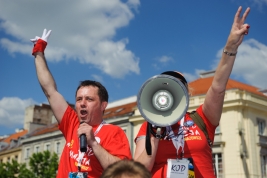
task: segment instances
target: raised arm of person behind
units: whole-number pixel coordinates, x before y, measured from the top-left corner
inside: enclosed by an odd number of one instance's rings
[[[88,173],[88,177],[99,177],[105,168],[106,168],[111,164],[121,159],[131,159],[131,154],[128,140],[123,130],[117,126],[105,123],[102,118],[103,114],[108,102],[108,93],[104,86],[100,83],[95,81],[87,80],[81,82],[76,91],[75,100],[76,98],[75,110],[71,108],[62,95],[58,91],[55,81],[48,67],[44,54],[48,39],[52,31],[44,29],[43,34],[41,38],[37,36],[31,40],[34,44],[32,53],[35,57],[35,63],[37,75],[40,85],[50,104],[53,112],[59,124],[59,128],[62,132],[66,140],[66,144],[62,153],[59,165],[57,177],[68,177],[69,173],[79,171]],[[82,134],[86,135],[87,144],[84,151],[80,150],[79,138]]]
[[[212,154],[209,143],[201,129],[195,124],[192,126],[186,126],[182,123],[193,123],[189,112],[188,111],[182,120],[170,127],[176,137],[169,137],[166,134],[166,139],[157,139],[151,135],[152,154],[148,155],[145,148],[145,139],[147,122],[143,123],[135,140],[136,144],[136,147],[134,155],[134,159],[144,164],[152,173],[152,177],[166,177],[167,171],[167,159],[186,158],[192,158],[195,177],[199,178],[203,177],[208,178],[215,178],[212,162]],[[233,67],[239,45],[243,42],[244,35],[248,35],[249,25],[245,24],[245,20],[249,13],[250,9],[248,7],[241,18],[240,15],[243,7],[239,7],[234,18],[234,21],[229,36],[223,51],[221,59],[217,68],[211,85],[207,93],[203,105],[199,106],[196,111],[201,117],[206,126],[210,140],[211,140],[213,144],[215,130],[219,123],[221,116],[226,86]],[[163,74],[167,74],[177,78],[182,81],[187,89],[187,82],[181,73],[177,72],[173,72],[175,75],[170,72],[165,72]],[[180,131],[184,131],[184,136],[182,136],[182,145],[177,149],[175,143],[175,139],[180,137]]]
[[[218,126],[221,116],[224,99],[225,92],[227,83],[233,67],[236,57],[237,51],[239,46],[242,42],[245,34],[246,36],[250,27],[248,24],[245,24],[245,20],[249,13],[250,9],[248,7],[241,18],[240,15],[243,7],[239,7],[234,18],[234,20],[231,31],[226,44],[223,50],[222,56],[216,71],[213,79],[212,84],[207,93],[203,106],[203,111],[209,120],[214,126]]]

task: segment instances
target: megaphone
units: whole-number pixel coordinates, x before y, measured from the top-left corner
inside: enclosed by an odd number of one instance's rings
[[[161,75],[157,75],[150,78],[143,84],[138,94],[137,99],[137,105],[140,112],[143,117],[147,121],[151,124],[159,127],[163,127],[170,126],[176,123],[183,118],[188,109],[189,105],[189,97],[187,89],[183,83],[178,79],[170,75],[162,74]]]
[[[189,105],[189,97],[187,89],[185,86],[187,83],[184,77],[180,73],[172,71],[168,71],[158,75],[154,76],[150,78],[142,85],[137,97],[137,105],[139,110],[141,114],[148,123],[147,126],[145,147],[148,155],[152,154],[150,138],[151,133],[158,138],[163,138],[165,133],[161,134],[161,127],[165,127],[170,126],[176,123],[183,118],[188,109]],[[152,131],[152,126],[156,126],[157,130],[156,133]]]

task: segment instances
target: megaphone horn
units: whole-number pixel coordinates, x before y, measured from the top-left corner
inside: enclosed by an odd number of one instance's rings
[[[161,127],[171,126],[183,118],[183,117],[187,111],[189,104],[189,97],[187,89],[181,81],[175,77],[166,74],[157,75],[152,77],[145,82],[142,86],[138,94],[137,99],[137,105],[139,110],[141,114],[150,124]]]

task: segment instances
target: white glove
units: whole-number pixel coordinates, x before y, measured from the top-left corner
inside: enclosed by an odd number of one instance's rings
[[[34,44],[40,39],[44,40],[43,41],[47,42],[50,35],[52,31],[53,30],[49,30],[47,33],[47,29],[44,29],[43,33],[41,38],[38,36],[37,35],[34,39],[30,39]]]

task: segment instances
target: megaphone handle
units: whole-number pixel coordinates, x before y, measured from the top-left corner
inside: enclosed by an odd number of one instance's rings
[[[147,125],[146,136],[146,141],[145,146],[147,154],[147,155],[151,155],[152,153],[151,142],[150,138],[151,130],[151,125],[148,121]]]
[[[160,139],[161,137],[161,128],[159,126],[156,131],[156,138]]]

